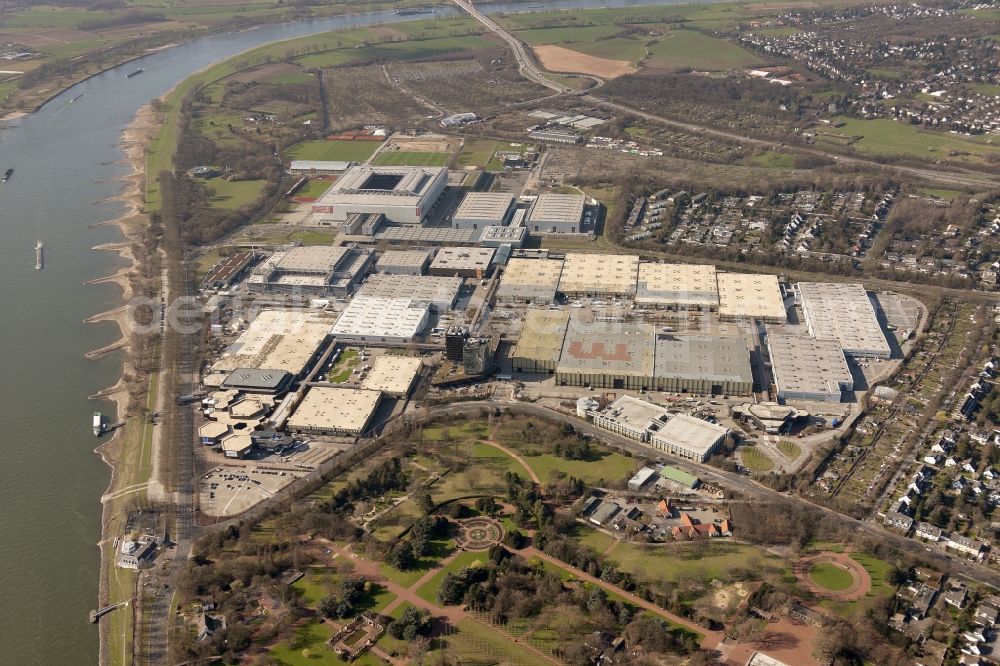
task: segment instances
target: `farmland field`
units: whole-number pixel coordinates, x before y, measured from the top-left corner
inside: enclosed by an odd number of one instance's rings
[[[649,67],[672,69],[689,67],[696,70],[725,71],[737,68],[752,66],[762,61],[756,55],[724,40],[714,38],[692,30],[678,30],[669,33],[661,40],[649,47],[650,57],[643,63]]]
[[[381,152],[375,159],[374,164],[381,166],[444,166],[450,157],[450,153],[444,152],[419,152],[399,151]]]
[[[840,117],[836,119],[844,124],[836,129],[840,134],[863,137],[852,145],[859,152],[871,155],[890,156],[937,157],[944,159],[950,156],[957,157],[964,153],[980,160],[987,155],[1000,155],[1000,145],[987,144],[984,139],[979,139],[942,132],[924,131],[915,126],[890,120],[862,120]]]

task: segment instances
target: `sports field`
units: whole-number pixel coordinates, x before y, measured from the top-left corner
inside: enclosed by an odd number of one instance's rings
[[[850,588],[853,583],[853,579],[850,573],[844,569],[828,562],[821,562],[816,564],[810,569],[809,574],[810,579],[819,586],[832,591],[842,591]]]
[[[294,159],[309,160],[346,161],[364,162],[369,159],[382,142],[371,140],[359,140],[355,141],[343,140],[315,140],[298,143],[287,150],[288,156]]]
[[[381,152],[374,161],[374,165],[385,166],[444,166],[452,154],[445,152],[419,152],[399,151]]]

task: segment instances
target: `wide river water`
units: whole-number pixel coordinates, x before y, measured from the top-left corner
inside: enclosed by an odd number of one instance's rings
[[[128,173],[120,147],[121,134],[141,106],[201,68],[265,43],[336,29],[433,17],[429,14],[398,16],[388,11],[264,27],[239,33],[211,36],[153,54],[92,78],[60,94],[36,113],[12,122],[0,134],[0,172],[14,167],[13,177],[0,188],[0,402],[8,420],[0,442],[0,586],[6,600],[0,605],[0,664],[20,665],[93,664],[98,660],[98,632],[86,617],[97,601],[101,507],[99,500],[109,481],[109,470],[95,454],[90,415],[97,408],[110,409],[87,400],[87,396],[115,382],[121,372],[121,357],[113,354],[99,361],[86,361],[84,353],[113,341],[119,335],[114,324],[86,325],[84,318],[120,305],[120,289],[111,285],[84,286],[83,282],[118,271],[122,263],[115,255],[91,250],[94,245],[121,240],[116,228],[91,226],[121,216],[121,203],[97,203],[121,194],[121,182],[110,180]],[[672,2],[609,0],[556,0],[532,5],[499,3],[479,6],[489,12],[550,8],[624,7]],[[37,238],[45,244],[45,268],[36,272],[34,246]],[[439,8],[438,16],[457,16],[457,7]],[[124,74],[141,66],[147,71],[127,80]]]

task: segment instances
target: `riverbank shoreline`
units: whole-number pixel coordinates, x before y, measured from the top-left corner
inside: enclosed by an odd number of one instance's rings
[[[115,273],[93,280],[88,283],[114,283],[122,289],[122,306],[88,317],[84,323],[113,321],[120,329],[120,339],[88,354],[87,358],[98,358],[111,351],[119,349],[123,350],[122,373],[116,383],[92,395],[91,399],[108,401],[114,404],[118,422],[134,417],[135,404],[149,389],[133,394],[128,383],[130,378],[134,378],[136,369],[131,342],[132,331],[129,304],[134,294],[133,279],[143,270],[133,248],[139,239],[142,226],[147,222],[144,206],[146,173],[145,158],[147,148],[159,129],[160,122],[149,103],[140,108],[133,120],[122,133],[121,147],[131,171],[123,180],[126,184],[120,198],[128,203],[126,210],[121,216],[103,223],[117,227],[124,240],[96,246],[95,250],[113,252],[125,260],[127,265]],[[102,503],[101,536],[98,545],[100,552],[100,570],[98,596],[98,608],[106,603],[109,596],[109,574],[114,558],[112,526],[116,517],[114,502],[104,499],[116,491],[127,472],[120,465],[122,448],[128,444],[124,428],[119,428],[93,450],[109,468],[111,473]],[[107,664],[107,623],[101,623],[99,631],[99,664]]]

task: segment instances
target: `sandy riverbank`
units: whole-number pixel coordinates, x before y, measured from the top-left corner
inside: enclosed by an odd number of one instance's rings
[[[95,246],[96,250],[114,252],[127,261],[126,267],[111,275],[90,281],[90,283],[115,283],[122,289],[122,306],[87,318],[86,323],[113,321],[119,326],[121,337],[117,341],[87,354],[88,358],[97,358],[116,349],[124,349],[122,374],[117,383],[90,397],[114,402],[119,422],[134,416],[136,408],[127,382],[135,376],[135,366],[130,345],[132,332],[128,305],[134,293],[132,279],[140,270],[133,248],[146,221],[144,206],[146,150],[161,124],[149,104],[140,108],[132,122],[122,133],[122,148],[132,172],[124,179],[125,186],[121,199],[127,202],[127,209],[123,215],[106,223],[116,225],[124,237],[124,241]],[[110,533],[115,517],[112,512],[113,504],[104,501],[102,513],[102,531],[100,543],[101,561],[98,602],[101,606],[109,599],[109,565],[115,555],[112,547],[115,535]],[[112,493],[120,483],[120,477],[127,476],[117,466],[125,442],[122,428],[94,450],[112,470],[106,494]],[[100,664],[107,663],[107,623],[100,623]]]

